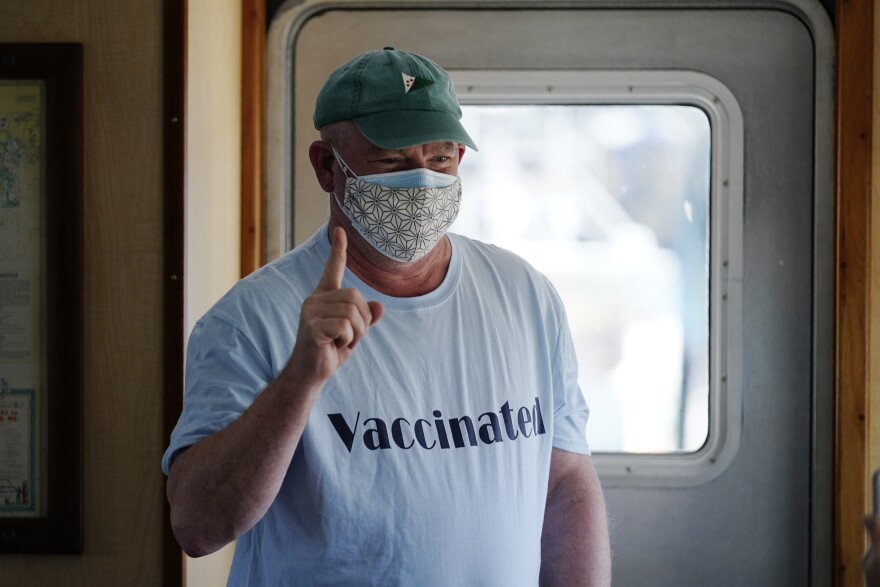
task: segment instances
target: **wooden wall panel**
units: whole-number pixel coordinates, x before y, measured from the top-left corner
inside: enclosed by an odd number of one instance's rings
[[[265,263],[265,250],[263,226],[265,119],[265,80],[266,0],[242,0],[242,48],[241,181],[241,237],[240,275],[244,277]]]
[[[866,492],[867,464],[866,432],[868,425],[869,360],[871,349],[869,321],[874,308],[870,307],[872,188],[872,154],[873,46],[874,6],[872,0],[838,0],[837,7],[838,90],[837,101],[837,217],[838,233],[837,272],[837,380],[835,470],[835,513],[834,544],[835,586],[854,587],[862,585],[859,561],[866,542],[860,519],[868,504]]]
[[[0,40],[10,42],[80,42],[84,44],[84,261],[85,374],[84,405],[85,547],[82,556],[3,556],[0,583],[12,585],[160,585],[162,569],[161,535],[163,523],[164,479],[158,465],[163,448],[162,357],[163,166],[162,161],[162,3],[103,0],[30,0],[0,3]]]
[[[880,10],[874,9],[873,81],[872,150],[872,216],[871,235],[880,234],[880,161]],[[868,410],[868,473],[880,466],[880,345],[871,345],[869,352],[869,391],[867,404]],[[880,239],[872,238],[870,293],[870,331],[871,341],[880,338],[880,250]],[[866,497],[870,490],[870,479],[865,478]]]

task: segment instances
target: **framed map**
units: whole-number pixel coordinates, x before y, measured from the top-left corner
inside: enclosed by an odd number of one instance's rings
[[[82,552],[82,147],[82,46],[78,44],[0,44],[0,553]]]

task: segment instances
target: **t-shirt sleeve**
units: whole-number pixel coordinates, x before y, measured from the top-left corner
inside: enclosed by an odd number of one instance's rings
[[[558,336],[553,370],[554,390],[554,422],[553,447],[571,452],[590,455],[590,450],[586,435],[586,427],[589,415],[589,409],[578,383],[578,367],[574,346],[567,321],[563,313]]]
[[[242,414],[271,380],[269,365],[248,337],[233,325],[217,317],[207,316],[195,325],[187,346],[184,401],[182,413],[171,435],[170,442],[162,460],[162,469],[167,475],[174,460],[180,451],[225,428]]]

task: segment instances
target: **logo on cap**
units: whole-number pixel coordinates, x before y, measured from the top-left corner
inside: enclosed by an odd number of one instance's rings
[[[408,93],[412,88],[415,82],[415,77],[407,75],[406,73],[402,73],[403,83],[404,83],[405,93]]]
[[[414,77],[402,72],[401,71],[404,87],[404,93],[408,94],[411,89],[426,87],[433,84],[435,80]]]

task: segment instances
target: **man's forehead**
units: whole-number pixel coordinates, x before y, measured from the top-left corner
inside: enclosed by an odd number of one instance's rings
[[[362,156],[377,157],[400,154],[416,149],[429,154],[444,153],[453,153],[459,149],[459,143],[452,141],[438,141],[426,143],[395,149],[381,147],[371,142],[360,130],[352,120],[336,122],[322,129],[322,136],[333,144],[339,149],[351,156]]]
[[[402,153],[416,149],[420,151],[435,152],[443,152],[456,150],[458,146],[456,143],[449,141],[441,141],[439,142],[433,142],[396,149],[389,149],[380,147],[370,143],[370,151],[377,153]]]

